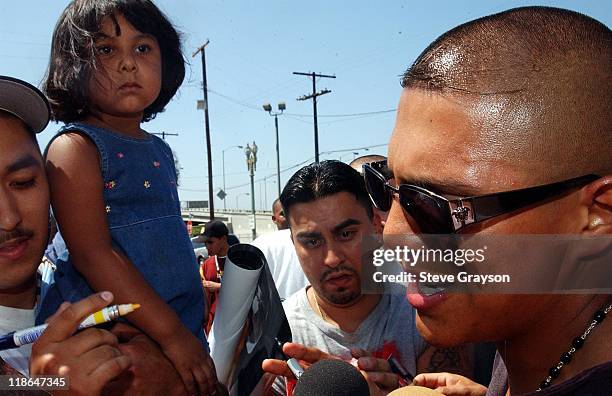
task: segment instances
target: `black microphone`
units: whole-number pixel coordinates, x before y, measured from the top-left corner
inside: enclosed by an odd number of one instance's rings
[[[329,359],[325,360],[321,360],[314,364],[303,373],[299,379],[293,393],[294,396],[369,396],[370,394],[367,382],[360,372],[353,366],[348,363],[341,360]]]

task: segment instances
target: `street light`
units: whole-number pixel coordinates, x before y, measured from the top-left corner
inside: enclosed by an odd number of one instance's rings
[[[255,200],[254,181],[254,177],[256,168],[258,148],[254,140],[251,146],[247,143],[246,147],[245,152],[247,159],[247,167],[249,171],[250,180],[251,188],[251,200],[252,222],[252,240],[256,240],[256,219]]]
[[[222,170],[223,176],[223,189],[224,193],[226,193],[225,176],[224,157],[224,155],[225,151],[226,151],[233,148],[241,148],[239,149],[245,148],[241,145],[235,145],[226,148],[222,150],[222,166],[223,172]],[[224,209],[225,211],[226,209],[226,199],[223,199]]]
[[[241,193],[236,196],[236,207],[237,211],[239,209],[238,205],[238,201],[239,197],[244,195],[248,196],[251,194],[247,192],[245,193]]]
[[[270,116],[274,116],[275,120],[276,138],[276,143],[277,165],[277,176],[278,192],[278,196],[281,196],[280,167],[279,141],[278,122],[278,115],[282,114],[286,108],[286,104],[283,102],[278,102],[278,112],[272,112],[272,106],[268,103],[263,104],[263,109],[268,112]]]

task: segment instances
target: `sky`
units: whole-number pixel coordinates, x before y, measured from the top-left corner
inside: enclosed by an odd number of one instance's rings
[[[385,154],[395,118],[395,110],[401,91],[400,76],[426,46],[444,32],[464,22],[514,7],[528,5],[548,5],[571,9],[587,14],[610,26],[612,21],[612,3],[604,0],[560,1],[402,1],[398,0],[292,1],[157,0],[156,3],[182,33],[184,54],[188,63],[185,81],[164,112],[143,126],[148,132],[179,134],[165,137],[181,165],[179,191],[182,200],[208,200],[208,188],[204,112],[196,108],[197,101],[203,99],[201,57],[192,58],[192,53],[208,39],[206,58],[213,169],[214,194],[223,188],[223,172],[225,176],[227,208],[250,209],[250,187],[245,152],[235,146],[256,142],[258,151],[255,191],[256,208],[268,210],[277,196],[274,118],[263,110],[262,104],[286,102],[286,110],[279,118],[281,185],[301,166],[314,160],[312,101],[298,101],[297,98],[312,92],[311,78],[291,74],[295,72],[314,72],[337,77],[317,79],[317,91],[328,88],[332,92],[318,98],[318,119],[320,158],[349,162],[356,156],[368,154]],[[39,86],[47,68],[52,30],[68,0],[0,0],[0,74],[20,78]],[[61,125],[52,123],[38,137],[43,148]],[[224,202],[215,197],[215,209],[223,208]]]

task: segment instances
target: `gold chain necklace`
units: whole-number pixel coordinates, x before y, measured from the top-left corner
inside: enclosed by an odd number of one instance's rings
[[[326,314],[324,312],[321,308],[318,302],[317,295],[313,288],[312,293],[315,305],[316,308],[319,315],[325,322],[330,323],[331,318]]]

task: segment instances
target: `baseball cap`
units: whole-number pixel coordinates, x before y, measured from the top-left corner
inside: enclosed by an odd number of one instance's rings
[[[218,237],[227,236],[229,233],[227,226],[221,221],[218,220],[214,220],[207,223],[201,233],[205,242],[209,237]]]
[[[50,108],[47,100],[40,90],[27,82],[14,78],[0,75],[0,109],[12,114],[22,120],[32,132],[38,133],[44,130],[48,123],[50,118]]]

